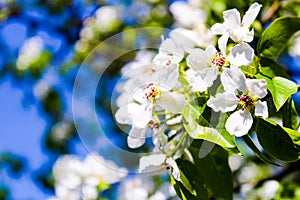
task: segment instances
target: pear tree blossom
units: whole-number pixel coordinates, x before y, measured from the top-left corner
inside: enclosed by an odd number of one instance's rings
[[[152,154],[154,155],[145,156],[140,159],[139,170],[139,172],[143,173],[160,174],[169,171],[171,172],[173,177],[177,180],[180,181],[180,172],[178,167],[175,161],[172,157],[167,157],[166,155],[162,154]]]
[[[263,79],[247,79],[241,70],[232,68],[234,69],[225,69],[221,76],[221,80],[225,90],[225,92],[216,94],[218,95],[209,99],[207,104],[215,111],[218,112],[218,111],[225,112],[234,111],[229,117],[226,122],[226,129],[229,133],[238,137],[242,136],[248,133],[253,123],[253,119],[252,115],[267,118],[268,116],[268,111],[267,102],[259,100],[267,96],[267,82]]]
[[[237,43],[250,42],[253,40],[254,36],[254,31],[253,29],[249,30],[249,28],[254,21],[258,14],[262,6],[262,5],[256,2],[250,6],[250,7],[245,14],[242,20],[241,19],[239,11],[236,8],[224,11],[223,14],[224,21],[221,25],[221,23],[216,23],[211,29],[214,34],[220,34],[224,36],[225,37],[230,37],[233,41]]]
[[[226,54],[227,42],[227,37],[221,37],[218,42],[218,44],[220,51],[218,51],[213,45],[209,45],[204,52],[202,49],[198,48],[191,49],[187,58],[187,64],[190,68],[187,74],[190,79],[190,83],[193,91],[197,91],[204,92],[207,88],[211,87],[213,83],[217,78],[218,74],[222,72],[223,67],[228,67],[231,65],[237,67],[249,65],[252,61],[254,57],[254,50],[246,43],[239,44],[233,47],[230,51],[229,55]]]
[[[127,138],[127,143],[130,148],[138,148],[144,145],[148,134],[152,132],[152,142],[154,146],[151,153],[140,158],[139,167],[139,173],[150,175],[160,175],[168,172],[172,178],[172,182],[180,197],[188,199],[189,194],[199,200],[198,182],[203,181],[186,174],[193,169],[197,175],[206,176],[206,169],[198,163],[211,162],[202,155],[204,151],[218,162],[221,157],[218,152],[225,151],[235,152],[239,147],[236,143],[235,137],[241,137],[254,152],[259,155],[258,150],[254,148],[250,137],[242,137],[253,131],[258,137],[258,141],[268,151],[270,145],[266,139],[265,133],[259,132],[258,127],[271,132],[278,127],[281,132],[286,131],[287,138],[292,125],[284,127],[287,122],[283,120],[279,123],[275,123],[268,117],[275,114],[282,115],[278,110],[285,105],[293,108],[293,102],[289,102],[291,95],[296,93],[297,87],[293,82],[279,76],[284,74],[273,59],[266,57],[274,51],[267,45],[277,40],[272,38],[269,33],[264,42],[258,41],[254,37],[254,30],[251,26],[260,12],[262,5],[256,2],[252,4],[242,18],[238,10],[234,8],[223,12],[224,23],[215,23],[211,28],[211,32],[216,35],[220,35],[216,46],[213,42],[204,44],[197,35],[197,27],[206,27],[206,15],[202,16],[201,4],[195,5],[189,2],[174,2],[169,9],[174,15],[176,28],[169,33],[169,38],[162,37],[161,44],[156,55],[148,54],[139,58],[141,62],[128,63],[122,71],[123,78],[122,87],[117,88],[120,95],[117,99],[118,109],[115,114],[116,121],[121,124],[132,125]],[[147,191],[138,187],[133,189],[139,199],[163,199],[163,193],[150,196]],[[213,192],[214,188],[203,182],[203,190],[207,190],[208,196]],[[283,155],[276,157],[280,153],[271,151],[270,155],[279,160],[288,159]],[[269,163],[274,162],[260,155],[260,159]],[[294,151],[294,157],[290,161],[297,160],[298,153]],[[260,48],[266,48],[265,52],[260,52]],[[231,199],[226,194],[223,199]],[[293,126],[298,128],[296,121]],[[202,19],[195,17],[201,15]],[[284,94],[286,89],[289,94]],[[213,146],[218,143],[218,147]]]

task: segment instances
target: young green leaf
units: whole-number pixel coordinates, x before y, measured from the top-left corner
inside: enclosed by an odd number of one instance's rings
[[[271,25],[263,32],[258,42],[257,49],[261,56],[267,57],[273,59],[277,58],[286,46],[288,42],[288,41],[294,33],[300,30],[300,18],[298,17],[282,17],[273,21]]]
[[[285,78],[279,77],[277,77],[277,76],[271,79],[265,76],[259,74],[255,76],[258,78],[262,78],[266,80],[267,81],[268,89],[271,92],[274,103],[275,106],[277,111],[280,109],[291,95],[297,93],[298,89],[296,84],[293,82]]]
[[[197,122],[201,115],[197,108],[196,108],[190,104],[186,105],[183,111],[183,123],[184,127],[190,136],[195,139],[203,139],[217,144],[225,148],[234,148],[235,146],[234,137],[230,135],[226,132],[224,128],[220,132],[221,128],[221,127],[216,128],[204,126],[199,125]],[[203,120],[202,116],[201,119]]]
[[[259,142],[266,152],[273,156],[273,157],[285,162],[292,162],[297,160],[298,158],[298,149],[296,149],[292,140],[289,136],[287,132],[280,126],[274,122],[270,120],[266,120],[259,118],[258,121],[256,129],[257,134]]]

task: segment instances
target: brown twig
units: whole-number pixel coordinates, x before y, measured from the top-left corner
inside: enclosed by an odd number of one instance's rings
[[[262,24],[265,24],[271,20],[275,13],[278,9],[280,7],[281,3],[279,0],[275,0],[272,5],[267,11],[265,15],[263,16],[261,20]]]

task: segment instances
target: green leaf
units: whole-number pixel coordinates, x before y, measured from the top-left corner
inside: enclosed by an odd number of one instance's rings
[[[190,193],[195,196],[196,194],[196,192],[190,183],[189,179],[188,179],[182,171],[183,170],[178,169],[180,170],[180,180],[183,185],[189,192]]]
[[[195,165],[200,173],[205,185],[208,187],[213,197],[220,197],[226,199],[232,199],[233,189],[233,181],[232,174],[230,168],[228,164],[228,152],[219,146],[215,145],[214,147],[208,155],[200,159],[198,155],[199,153],[199,149],[192,146],[189,149],[193,156]]]
[[[262,78],[266,80],[267,82],[267,86],[269,91],[271,92],[274,103],[275,106],[277,111],[280,109],[291,95],[297,93],[298,89],[297,85],[293,82],[285,78],[279,77],[277,77],[277,76],[271,79],[265,76],[261,75],[257,74],[259,75],[256,75],[256,78]]]
[[[181,159],[177,159],[176,161],[178,165],[178,166],[182,171],[183,174],[186,174],[186,177],[189,181],[193,188],[195,192],[194,191],[193,195],[196,196],[197,200],[209,200],[209,195],[206,186],[204,182],[201,174],[197,167],[191,162],[187,160]]]
[[[199,125],[198,122],[199,120],[203,121],[205,119],[201,114],[197,108],[197,107],[190,105],[192,104],[187,104],[189,105],[186,105],[183,111],[183,123],[184,127],[190,136],[195,139],[203,139],[217,144],[225,148],[233,148],[237,145],[235,145],[234,136],[232,136],[224,129],[225,123],[222,118],[223,116],[219,118],[221,119],[217,128]],[[223,128],[220,126],[223,125]]]
[[[300,153],[300,133],[297,131],[287,128],[283,127],[283,128],[288,134],[291,138],[292,139],[295,146],[299,151]]]
[[[246,151],[245,147],[247,145],[255,154],[258,158],[264,162],[277,166],[281,166],[280,165],[276,163],[272,160],[270,159],[260,151],[252,139],[249,135],[249,134],[242,136],[244,142],[247,144],[242,143],[242,140],[239,140],[239,142],[237,142],[239,150],[241,151],[243,155],[247,155],[248,153]]]
[[[185,200],[197,200],[195,196],[194,196],[190,193],[189,192],[183,185],[182,183],[176,180],[171,176],[171,182],[176,192],[176,193],[180,199]]]
[[[285,162],[289,162],[296,161],[298,158],[298,150],[296,149],[292,140],[289,136],[287,132],[280,126],[274,122],[270,120],[266,120],[259,118],[258,119],[257,127],[256,129],[259,142],[266,152],[273,156],[273,157]]]
[[[257,50],[260,54],[262,56],[274,59],[278,57],[282,51],[286,46],[288,42],[288,41],[294,33],[300,30],[300,18],[298,17],[282,17],[273,21],[271,25],[263,32],[258,42],[257,49]]]
[[[285,78],[290,79],[290,77],[287,73],[287,72],[286,68],[281,65],[275,61],[269,58],[263,57],[261,57],[260,62],[260,70],[262,74],[268,77],[273,78],[276,76],[280,76]]]
[[[282,120],[283,118],[283,126],[289,128],[296,130],[298,129],[299,123],[298,114],[296,109],[294,103],[293,99],[290,96],[289,98],[282,108],[283,115]]]

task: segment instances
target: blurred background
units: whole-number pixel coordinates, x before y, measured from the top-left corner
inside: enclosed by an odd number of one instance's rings
[[[236,7],[243,14],[254,1],[204,0],[174,1],[148,0],[140,0],[136,1],[128,0],[21,0],[0,0],[0,103],[1,107],[0,118],[0,199],[36,200],[52,198],[63,199],[77,199],[69,194],[65,194],[66,198],[58,198],[57,178],[52,171],[58,159],[68,155],[72,163],[80,163],[87,159],[88,152],[78,137],[73,121],[72,112],[72,90],[77,71],[85,58],[100,42],[120,32],[138,27],[180,28],[185,31],[191,31],[196,32],[201,40],[198,45],[204,47],[208,44],[215,44],[217,39],[209,34],[209,27],[217,22],[222,22],[222,11]],[[294,168],[276,168],[264,164],[250,155],[246,158],[235,156],[230,157],[230,165],[235,175],[236,199],[271,199],[273,194],[293,199],[300,199],[300,173]],[[102,78],[101,85],[96,94],[96,103],[99,120],[103,122],[110,133],[112,141],[126,149],[126,134],[122,134],[119,128],[115,127],[111,113],[110,100],[113,87],[120,76],[122,67],[135,59],[136,52],[132,52],[113,62]],[[136,199],[171,199],[175,196],[170,190],[168,195],[158,197],[157,191],[161,191],[170,185],[163,185],[168,179],[168,175],[159,177],[138,179],[134,177],[130,177],[120,183],[111,180],[111,186],[104,186],[98,183],[96,198],[92,197],[84,199],[131,199],[126,197],[126,190],[136,191],[142,197]],[[300,1],[295,0],[285,1],[276,1],[266,0],[257,2],[263,3],[263,8],[254,26],[258,34],[274,19],[280,16],[300,16]],[[278,61],[287,68],[287,73],[300,85],[300,38],[298,33],[290,42],[289,47],[283,52]],[[300,94],[293,95],[299,114],[300,108]],[[134,36],[130,35],[123,42],[137,42]],[[101,66],[101,62],[94,65],[96,72]],[[84,195],[90,193],[83,190],[80,198]],[[253,186],[252,182],[259,183]]]

